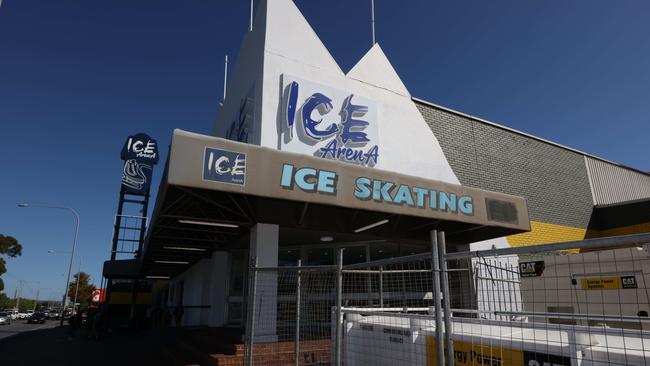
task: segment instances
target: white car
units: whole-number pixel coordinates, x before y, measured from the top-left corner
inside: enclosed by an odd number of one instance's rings
[[[6,311],[9,316],[11,320],[15,320],[18,319],[18,314],[19,314],[17,310],[8,310]]]
[[[11,324],[11,318],[9,314],[5,312],[0,312],[0,325],[6,325]]]

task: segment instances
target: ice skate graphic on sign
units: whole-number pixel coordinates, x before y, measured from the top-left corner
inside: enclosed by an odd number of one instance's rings
[[[130,159],[125,162],[122,177],[122,184],[127,187],[138,191],[142,190],[143,186],[148,183],[147,179],[148,173],[142,170],[146,170],[150,171],[154,168],[151,166],[146,164],[140,163],[135,159]]]
[[[128,137],[121,151],[121,159],[124,160],[124,164],[121,181],[125,193],[137,195],[144,195],[148,194],[152,178],[153,166],[158,163],[159,158],[156,140],[143,133],[139,133]]]

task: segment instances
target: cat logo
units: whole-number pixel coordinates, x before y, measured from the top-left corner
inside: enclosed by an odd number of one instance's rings
[[[627,288],[638,288],[636,280],[636,278],[633,274],[632,276],[621,276],[621,282],[622,288],[626,289]]]
[[[601,290],[624,289],[633,289],[638,288],[636,278],[633,274],[632,276],[605,276],[597,277],[585,278],[581,280],[581,288],[585,290]]]
[[[519,272],[521,277],[538,277],[542,275],[544,270],[545,265],[545,261],[535,261],[531,262],[523,262],[519,263]]]

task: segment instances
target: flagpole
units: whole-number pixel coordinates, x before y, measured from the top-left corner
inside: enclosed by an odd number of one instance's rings
[[[249,31],[252,31],[253,29],[253,0],[250,0],[249,11],[250,9],[249,22]]]
[[[371,18],[372,38],[372,43],[373,47],[376,43],[375,30],[375,9],[374,0],[371,0]]]

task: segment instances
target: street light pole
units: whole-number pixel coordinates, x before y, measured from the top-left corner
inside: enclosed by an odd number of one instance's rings
[[[21,295],[22,297],[22,292],[23,280],[19,280],[19,287],[16,288],[15,297],[16,302],[15,307],[18,312],[20,312],[19,308],[20,300]]]
[[[77,243],[79,227],[79,216],[77,212],[73,209],[68,207],[63,206],[47,205],[31,205],[27,203],[21,203],[17,206],[22,208],[33,207],[44,208],[61,209],[66,210],[72,213],[74,217],[75,221],[75,231],[70,260],[69,265],[67,278],[64,295],[63,302],[63,307],[62,311],[65,312],[65,305],[67,302],[68,290],[71,272]],[[63,313],[61,317],[60,325],[63,326]]]
[[[74,300],[73,305],[73,315],[77,314],[76,313],[76,309],[77,299],[79,287],[80,278],[80,274],[82,262],[82,258],[83,257],[79,256],[79,265],[77,274],[76,285]]]
[[[73,305],[73,315],[76,314],[76,306],[79,287],[80,275],[82,263],[82,259],[83,259],[82,255],[77,253],[77,254],[79,258],[79,268],[78,268],[76,284],[75,289],[75,295]],[[71,253],[64,251],[48,250],[48,253],[52,254],[57,253]]]
[[[36,297],[36,299],[34,303],[33,312],[36,312],[37,305],[38,301],[39,293],[40,289],[37,288]]]

